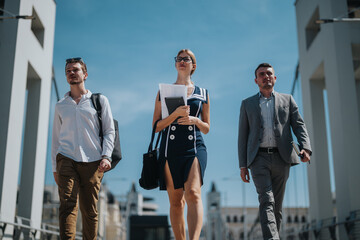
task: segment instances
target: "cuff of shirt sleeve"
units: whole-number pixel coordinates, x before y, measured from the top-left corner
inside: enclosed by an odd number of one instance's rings
[[[312,151],[308,149],[305,148],[303,149],[309,152],[309,156],[313,155],[312,154]]]
[[[108,147],[107,149],[103,149],[101,156],[106,156],[110,157],[112,155],[112,151],[109,151]]]
[[[107,156],[108,155],[104,155],[103,154],[102,159],[106,159],[110,161],[111,164],[112,160],[111,157]]]

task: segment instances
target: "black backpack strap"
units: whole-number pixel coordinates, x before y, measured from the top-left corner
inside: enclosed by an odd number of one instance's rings
[[[100,103],[100,93],[93,93],[91,96],[91,100],[94,107],[97,112],[98,117],[99,121],[99,134],[101,141],[101,143],[103,138],[102,123],[102,116],[101,118],[102,107]]]

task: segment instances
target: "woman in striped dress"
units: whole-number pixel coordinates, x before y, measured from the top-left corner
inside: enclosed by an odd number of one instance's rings
[[[172,113],[167,117],[162,120],[160,94],[159,92],[156,98],[153,120],[153,124],[160,119],[157,125],[156,132],[162,131],[162,135],[160,147],[160,190],[167,190],[170,204],[170,218],[171,224],[176,240],[186,240],[185,231],[184,208],[186,202],[188,211],[187,213],[188,231],[191,240],[198,240],[201,232],[203,217],[203,207],[201,197],[201,188],[207,161],[207,156],[206,147],[202,137],[202,133],[207,134],[210,128],[210,108],[209,95],[207,90],[194,85],[190,79],[196,68],[196,59],[194,54],[189,49],[182,49],[175,58],[175,66],[178,73],[175,84],[187,86],[187,106],[180,106]]]

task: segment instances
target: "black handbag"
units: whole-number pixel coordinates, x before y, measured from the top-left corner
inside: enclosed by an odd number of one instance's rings
[[[156,127],[159,120],[157,120],[154,124],[152,132],[151,140],[148,148],[148,152],[144,154],[143,155],[143,166],[141,174],[141,178],[139,179],[139,183],[141,187],[147,190],[150,190],[158,187],[159,185],[159,149],[157,148],[160,138],[161,133],[158,133],[158,135],[156,143],[155,148],[153,148],[153,139],[154,141]]]

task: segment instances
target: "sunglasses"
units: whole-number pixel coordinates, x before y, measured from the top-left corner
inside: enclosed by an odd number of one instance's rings
[[[66,59],[66,63],[82,62],[84,62],[82,58],[80,57],[75,57],[77,58],[72,58]]]
[[[193,60],[189,57],[181,57],[177,56],[179,57],[175,57],[175,62],[179,62],[183,61],[187,63],[193,62],[191,61]]]

